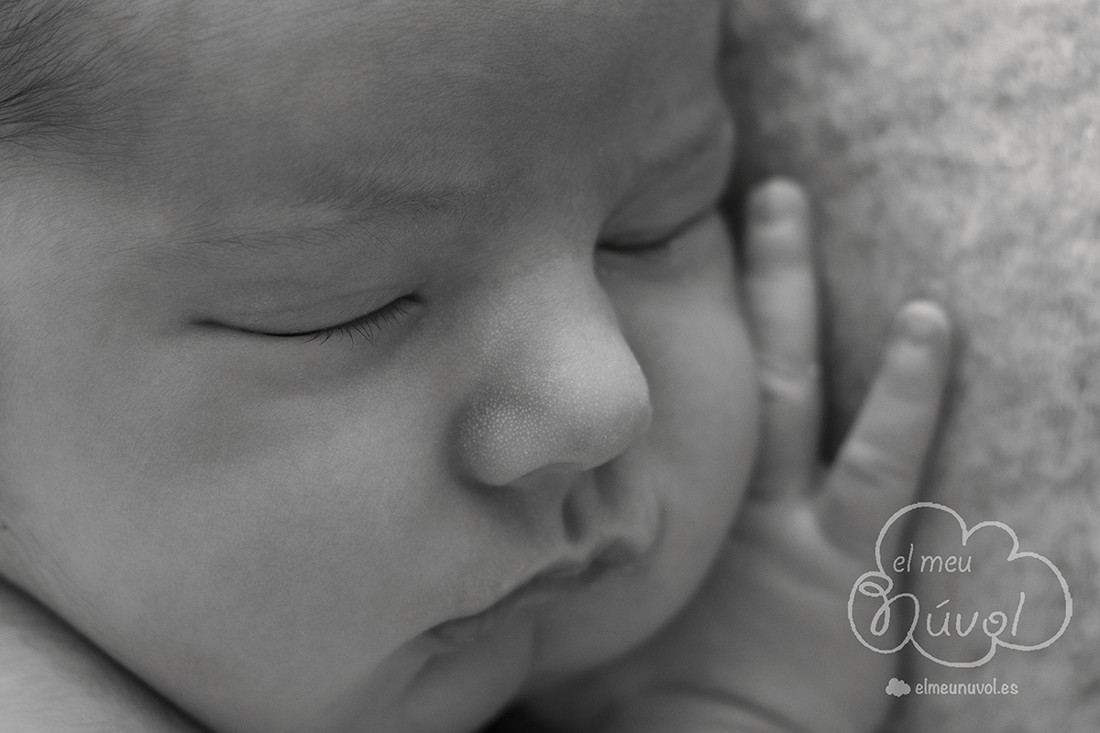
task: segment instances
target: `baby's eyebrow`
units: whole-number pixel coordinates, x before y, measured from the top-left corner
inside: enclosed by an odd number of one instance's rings
[[[324,261],[375,251],[389,255],[397,254],[396,248],[409,243],[405,230],[443,216],[461,214],[470,208],[471,191],[455,186],[370,181],[366,176],[351,176],[325,169],[315,175],[302,177],[286,204],[289,209],[312,212],[317,220],[317,224],[234,225],[217,222],[199,224],[180,244],[179,249],[189,259],[197,257],[231,267],[251,266],[262,260],[274,262],[297,259],[307,250],[311,255],[325,255]]]
[[[350,254],[363,254],[366,249],[380,249],[392,255],[392,240],[385,237],[377,223],[344,221],[326,225],[265,228],[253,227],[236,227],[211,231],[207,234],[190,237],[178,244],[189,260],[196,257],[225,267],[251,266],[261,259],[273,261],[285,260],[300,256],[306,251],[318,254],[321,249],[338,256]]]
[[[431,214],[441,214],[454,209],[469,193],[470,188],[459,185],[406,179],[385,180],[368,172],[354,173],[326,165],[317,167],[302,177],[295,193],[304,203],[321,205],[345,211],[383,218],[404,217]]]

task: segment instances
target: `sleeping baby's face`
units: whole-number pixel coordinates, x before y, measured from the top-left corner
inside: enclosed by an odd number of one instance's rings
[[[736,299],[730,240],[715,209],[731,156],[731,125],[715,81],[720,4],[657,0],[622,2],[196,1],[153,13],[140,39],[164,80],[120,109],[137,120],[129,143],[80,165],[36,164],[30,152],[0,186],[0,508],[2,569],[158,690],[214,729],[229,731],[469,730],[525,689],[592,666],[640,642],[681,607],[705,572],[741,498],[754,450],[757,414],[752,357]]]

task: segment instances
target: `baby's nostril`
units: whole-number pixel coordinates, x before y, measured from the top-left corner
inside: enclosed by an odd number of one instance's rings
[[[610,567],[626,567],[634,565],[645,553],[648,548],[642,547],[623,540],[617,540],[610,543],[598,553],[593,562],[598,565]]]
[[[662,523],[662,507],[652,487],[641,485],[622,485],[613,471],[596,471],[586,474],[590,481],[578,485],[565,499],[563,505],[564,530],[567,541],[574,546],[588,548],[585,556],[596,562],[618,567],[633,564],[637,559],[647,554],[658,540]]]

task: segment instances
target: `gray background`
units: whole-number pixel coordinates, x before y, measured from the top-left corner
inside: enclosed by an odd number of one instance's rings
[[[816,204],[830,323],[827,348],[833,439],[844,430],[866,388],[890,314],[907,297],[927,294],[945,303],[960,326],[959,362],[949,415],[925,496],[950,505],[970,521],[995,518],[1015,528],[1023,547],[1046,555],[1065,572],[1075,601],[1074,617],[1064,637],[1042,652],[1002,651],[982,669],[957,673],[911,656],[905,676],[912,680],[1009,680],[1021,686],[1016,697],[906,697],[899,710],[896,731],[1096,731],[1100,726],[1100,604],[1096,594],[1100,553],[1100,151],[1100,1],[1077,0],[737,0],[731,17],[737,40],[728,72],[730,92],[741,117],[739,175],[744,181],[769,172],[793,173],[808,186]],[[918,592],[966,601],[997,593],[1002,577],[956,579]]]

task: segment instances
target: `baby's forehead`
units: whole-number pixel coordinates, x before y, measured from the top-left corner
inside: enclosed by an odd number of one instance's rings
[[[597,156],[608,169],[608,189],[686,144],[715,119],[714,95],[700,91],[713,82],[706,59],[717,14],[702,3],[686,5],[670,0],[605,3],[484,0],[476,3],[392,2],[213,0],[136,4],[153,10],[140,15],[109,10],[115,0],[107,0],[82,27],[95,32],[73,56],[119,52],[121,61],[88,67],[106,72],[89,78],[74,76],[102,107],[86,106],[88,118],[72,128],[79,134],[105,126],[85,147],[125,161],[119,178],[171,220],[161,230],[196,239],[232,240],[269,249],[273,241],[310,242],[332,238],[330,203],[339,221],[397,208],[383,234],[408,233],[407,221],[455,222],[454,212],[473,212],[478,221],[490,221],[513,200],[547,200],[550,187],[572,197],[583,188],[573,182]],[[84,33],[62,23],[81,19],[79,6],[58,4],[73,15],[48,20],[79,36]],[[120,189],[116,201],[134,200],[131,190]],[[122,40],[101,48],[99,37]],[[74,101],[61,109],[82,109]]]
[[[53,168],[40,173],[53,209],[89,211],[79,231],[64,221],[11,244],[40,257],[36,236],[70,237],[64,269],[82,261],[110,275],[113,290],[136,303],[148,292],[162,314],[199,311],[206,317],[313,308],[330,296],[389,288],[446,260],[468,270],[492,265],[486,255],[464,260],[453,252],[511,253],[523,242],[588,242],[601,235],[642,239],[692,218],[720,192],[729,159],[729,119],[715,81],[716,11],[670,3],[546,3],[559,22],[545,24],[526,2],[476,3],[501,12],[463,13],[467,3],[445,3],[422,22],[409,8],[428,9],[429,2],[376,3],[391,16],[354,13],[345,0],[273,3],[191,0],[179,17],[129,18],[119,31],[98,15],[99,27],[136,38],[132,60],[104,68],[132,79],[155,76],[156,81],[99,96],[122,123],[116,148],[96,142],[109,158],[126,161],[108,175],[76,176],[79,187],[48,189]],[[0,170],[0,199],[13,188]],[[59,196],[83,206],[57,206]]]
[[[196,74],[228,86],[241,82],[240,74],[266,67],[268,76],[249,80],[253,93],[277,94],[300,80],[337,84],[339,72],[353,69],[361,76],[363,92],[381,83],[410,85],[409,93],[431,91],[430,71],[481,73],[486,84],[505,85],[571,76],[626,74],[620,59],[624,47],[644,47],[649,54],[672,52],[659,30],[672,18],[694,17],[701,23],[714,15],[700,6],[685,14],[674,0],[635,0],[631,3],[542,0],[441,3],[424,0],[398,2],[326,0],[311,3],[247,0],[147,0],[143,2],[64,0],[11,0],[0,7],[0,95],[0,140],[33,133],[54,134],[58,139],[116,128],[115,141],[140,133],[139,109],[157,106],[149,97],[174,91],[187,94],[186,77]]]
[[[300,92],[304,86],[338,86],[344,94],[371,99],[391,89],[401,92],[392,102],[426,97],[445,98],[449,85],[476,80],[483,87],[510,88],[516,92],[545,92],[568,79],[581,89],[583,80],[595,77],[627,83],[632,69],[638,72],[640,51],[646,67],[684,58],[685,29],[706,24],[714,15],[697,2],[687,11],[672,0],[634,0],[630,3],[547,0],[482,0],[478,2],[440,3],[435,0],[370,1],[350,4],[343,0],[261,3],[232,0],[191,0],[185,20],[176,20],[177,53],[194,78],[259,95]],[[401,104],[388,104],[386,114],[400,114]]]
[[[135,131],[128,123],[126,107],[134,101],[133,91],[147,88],[139,70],[147,66],[137,57],[153,55],[140,38],[140,12],[114,0],[93,3],[74,0],[6,0],[0,6],[0,153],[34,150],[46,152],[78,152],[82,154],[112,150]]]

